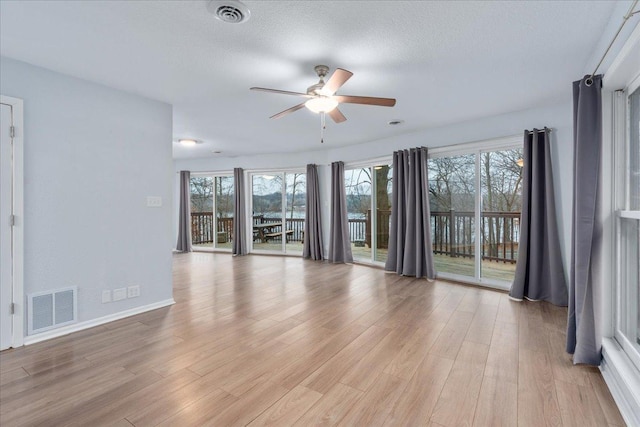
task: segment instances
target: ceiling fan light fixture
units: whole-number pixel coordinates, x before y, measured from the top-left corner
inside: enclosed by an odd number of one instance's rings
[[[318,96],[308,100],[304,103],[306,107],[313,112],[317,113],[333,111],[338,105],[338,101],[332,98],[324,96]]]

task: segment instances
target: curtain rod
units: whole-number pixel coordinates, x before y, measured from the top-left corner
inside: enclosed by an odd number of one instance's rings
[[[590,87],[593,83],[593,79],[598,69],[604,60],[621,31],[624,26],[628,20],[632,16],[640,12],[640,11],[633,11],[635,7],[639,0],[634,0],[627,13],[624,15],[623,20],[618,29],[616,33],[595,68],[590,77],[585,80],[585,84]]]

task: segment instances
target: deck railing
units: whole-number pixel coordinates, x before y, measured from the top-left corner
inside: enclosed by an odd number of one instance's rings
[[[212,212],[191,212],[191,223],[192,245],[211,243],[214,241],[214,217]],[[231,238],[233,227],[233,217],[223,217],[221,218],[215,218],[217,223],[217,228],[215,236],[220,244],[229,241]]]
[[[497,261],[515,263],[517,259],[520,225],[520,212],[482,212],[480,218],[480,227],[475,227],[475,212],[466,212],[452,210],[448,211],[431,211],[432,246],[434,254],[444,254],[453,257],[475,257],[475,239],[477,235],[476,230],[480,230],[481,240],[481,255],[483,260]]]
[[[452,211],[431,211],[432,246],[434,254],[442,254],[454,257],[474,257],[476,230],[482,230],[481,235],[482,241],[480,246],[482,259],[486,260],[515,263],[517,258],[520,222],[520,212],[481,212],[481,227],[475,228],[475,214],[472,212]],[[191,221],[192,241],[194,245],[212,243],[216,237],[218,244],[227,242],[232,238],[233,218],[216,218],[216,234],[213,233],[214,217],[211,212],[191,212]],[[354,244],[371,246],[370,219],[371,215],[369,210],[365,219],[348,219],[350,239]],[[388,240],[390,211],[378,209],[377,216],[378,231],[377,240],[378,248],[388,248]],[[303,242],[305,218],[286,218],[285,229],[294,231],[288,238],[289,242]],[[282,222],[277,218],[266,218],[261,215],[254,217],[254,221],[261,223]],[[282,231],[280,226],[274,232]]]

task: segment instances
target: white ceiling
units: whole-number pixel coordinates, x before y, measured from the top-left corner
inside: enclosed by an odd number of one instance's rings
[[[223,151],[222,156],[314,150],[320,148],[320,117],[304,109],[274,121],[267,117],[301,102],[295,97],[248,91],[251,85],[303,92],[318,80],[312,66],[320,64],[348,69],[355,74],[338,93],[397,98],[397,105],[391,108],[344,104],[340,108],[349,120],[338,125],[328,120],[324,145],[328,148],[355,144],[427,128],[569,101],[572,81],[581,76],[615,8],[616,2],[602,1],[244,1],[251,11],[251,20],[237,25],[222,23],[206,10],[207,1],[1,1],[0,6],[0,51],[2,55],[172,104],[174,108],[174,138],[196,138],[204,143],[190,149],[174,144],[174,158],[214,156],[213,150]],[[400,126],[390,127],[387,122],[398,118],[406,122]]]

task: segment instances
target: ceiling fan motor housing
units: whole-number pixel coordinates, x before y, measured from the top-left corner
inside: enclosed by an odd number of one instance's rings
[[[307,94],[312,95],[318,95],[320,91],[324,86],[325,83],[324,82],[320,82],[318,83],[317,83],[308,87],[307,90]]]
[[[321,90],[325,84],[324,79],[329,71],[329,67],[325,65],[315,65],[314,69],[319,78],[319,82],[315,84],[308,87],[307,90],[307,94],[312,95],[319,95]]]

